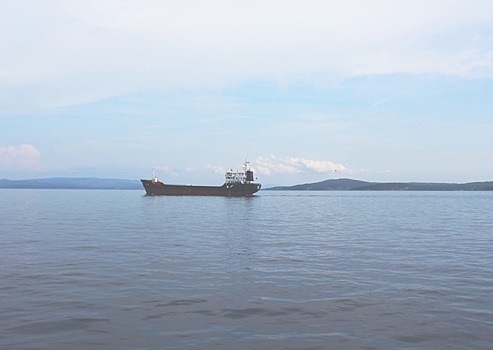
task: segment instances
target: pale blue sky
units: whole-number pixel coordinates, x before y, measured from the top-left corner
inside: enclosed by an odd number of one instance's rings
[[[0,1],[0,178],[20,179],[59,176],[82,177],[89,176],[137,179],[150,176],[151,167],[156,167],[161,178],[170,183],[222,184],[224,169],[238,168],[247,157],[262,184],[292,184],[344,177],[372,181],[408,181],[461,182],[493,180],[493,1],[484,1],[144,1]]]

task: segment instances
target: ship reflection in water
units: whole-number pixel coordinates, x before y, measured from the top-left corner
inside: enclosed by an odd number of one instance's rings
[[[254,182],[254,178],[253,171],[248,166],[248,162],[245,161],[243,171],[230,171],[225,173],[225,183],[221,186],[206,186],[184,185],[173,185],[165,184],[157,178],[154,174],[154,172],[151,180],[141,179],[141,180],[147,195],[152,196],[164,195],[173,196],[216,196],[239,197],[248,197],[253,195],[260,190],[262,184]]]

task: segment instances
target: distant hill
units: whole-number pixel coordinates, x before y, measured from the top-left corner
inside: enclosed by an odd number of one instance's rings
[[[370,191],[493,191],[493,181],[485,182],[477,182],[461,184],[451,183],[378,183],[347,179],[330,179],[324,181],[313,183],[302,184],[291,186],[280,186],[264,189],[267,190],[295,190],[328,191],[332,190],[335,191],[345,190]]]
[[[270,188],[267,188],[267,190],[313,190],[317,191],[324,190],[350,190],[354,188],[372,185],[373,183],[363,181],[348,179],[338,179],[336,180],[332,179],[321,181],[321,182],[301,184],[287,187],[283,186],[279,186]]]
[[[57,178],[31,179],[25,180],[14,180],[0,179],[0,188],[34,189],[112,189],[127,190],[142,189],[142,186],[139,180],[113,179],[89,178],[65,178],[59,177]]]

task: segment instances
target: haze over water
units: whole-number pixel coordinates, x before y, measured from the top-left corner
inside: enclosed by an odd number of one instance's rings
[[[39,190],[0,190],[0,349],[15,349],[490,349],[493,342],[493,192],[262,192],[253,198],[189,197],[146,197],[139,191]]]

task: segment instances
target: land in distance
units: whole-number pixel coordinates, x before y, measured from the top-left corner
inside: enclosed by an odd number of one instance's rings
[[[399,182],[383,183],[371,182],[342,178],[340,179],[331,179],[319,182],[300,184],[292,186],[274,186],[261,190],[274,190],[283,191],[287,190],[320,191],[345,191],[349,190],[356,191],[493,191],[493,181],[464,183],[425,183],[411,182],[407,183]],[[139,180],[118,179],[104,178],[73,178],[57,177],[52,178],[17,180],[0,179],[0,188],[23,189],[96,189],[129,190],[142,190],[142,185]]]
[[[70,178],[58,177],[56,178],[30,179],[24,180],[14,180],[0,179],[0,188],[32,189],[109,189],[130,190],[143,189],[140,180],[136,180],[99,178]]]
[[[493,181],[464,183],[432,183],[410,182],[406,183],[396,182],[387,183],[369,182],[357,180],[341,178],[342,179],[331,179],[319,182],[294,185],[295,186],[278,186],[268,188],[264,190],[283,190],[334,191],[348,190],[355,191],[493,191]]]

